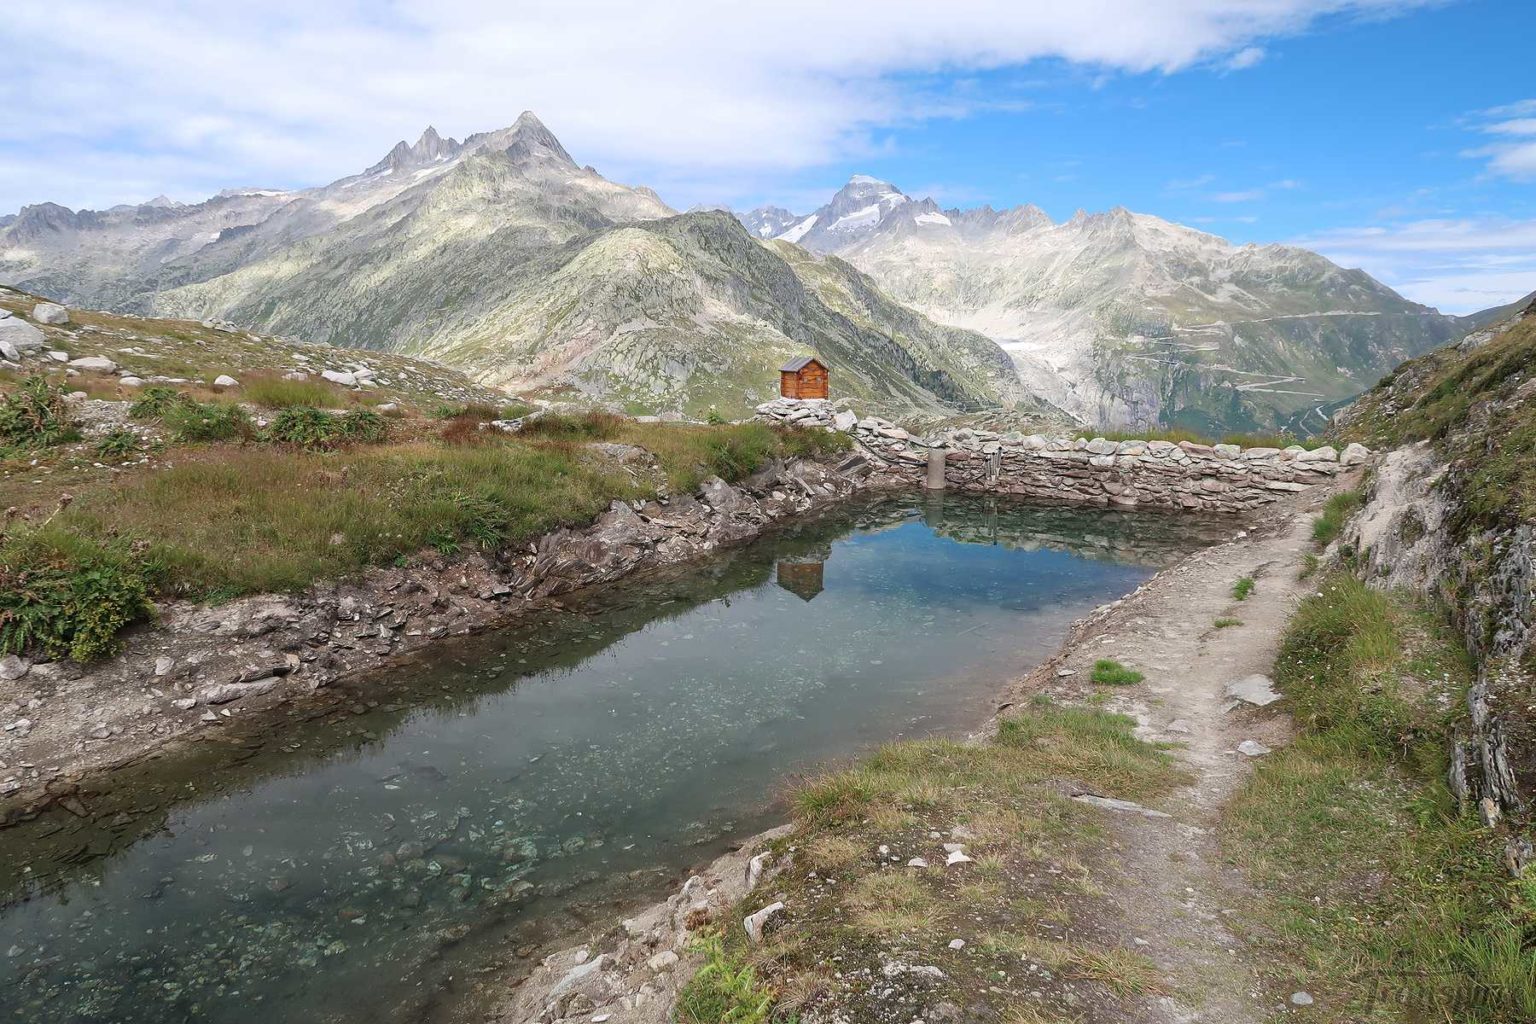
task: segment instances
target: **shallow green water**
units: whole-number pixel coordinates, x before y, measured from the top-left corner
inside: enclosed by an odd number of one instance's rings
[[[774,816],[773,801],[794,773],[895,737],[962,729],[983,720],[1001,680],[1041,661],[1083,611],[1128,591],[1156,568],[1232,529],[1149,515],[1044,509],[952,494],[926,501],[880,502],[758,542],[675,576],[624,587],[516,628],[452,646],[317,707],[297,708],[284,730],[226,734],[183,760],[133,771],[82,820],[61,812],[0,834],[0,1020],[150,1022],[376,1021],[433,1017],[463,989],[465,971],[579,930],[650,894]]]

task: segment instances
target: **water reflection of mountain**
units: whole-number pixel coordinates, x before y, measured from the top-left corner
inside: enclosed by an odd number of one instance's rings
[[[1024,551],[1051,550],[1100,561],[1131,565],[1161,567],[1169,564],[1178,557],[1229,538],[1234,527],[1231,519],[1162,513],[1128,513],[1123,511],[1041,506],[993,497],[956,496],[940,492],[923,495],[919,506],[924,523],[938,535],[964,543],[997,546]]]

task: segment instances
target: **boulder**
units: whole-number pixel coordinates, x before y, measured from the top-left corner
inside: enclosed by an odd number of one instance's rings
[[[1371,453],[1367,447],[1359,443],[1349,443],[1341,454],[1339,460],[1343,466],[1351,466],[1363,464],[1368,461]]]
[[[0,341],[9,344],[18,352],[24,354],[40,350],[45,347],[44,335],[37,327],[18,317],[0,318]]]
[[[1340,459],[1337,450],[1331,446],[1323,446],[1315,449],[1299,451],[1295,455],[1296,461],[1301,463],[1316,462],[1336,462]]]
[[[31,316],[35,322],[48,325],[61,325],[69,323],[70,317],[67,308],[60,304],[49,302],[39,302],[34,306]]]
[[[220,388],[236,387],[240,383],[234,378],[226,374],[221,374],[214,379],[213,386]]]
[[[68,365],[74,369],[95,371],[106,373],[113,373],[117,368],[117,363],[103,356],[87,356],[71,360]]]
[[[326,369],[321,371],[320,376],[324,379],[330,382],[346,386],[355,386],[357,383],[357,378],[355,374],[349,372],[332,370]]]
[[[750,940],[755,944],[760,944],[764,937],[764,929],[769,919],[784,909],[786,905],[781,901],[777,901],[743,918],[743,926]]]
[[[837,412],[833,417],[833,424],[836,429],[842,432],[849,432],[853,430],[857,424],[858,418],[856,414],[850,411]]]

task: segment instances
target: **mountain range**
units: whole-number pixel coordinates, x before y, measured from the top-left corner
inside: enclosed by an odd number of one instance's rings
[[[936,324],[891,299],[847,262],[782,243],[759,244],[725,211],[675,212],[648,188],[620,185],[577,163],[531,112],[508,128],[455,141],[428,128],[414,145],[402,142],[360,174],[304,191],[234,190],[192,206],[156,204],[76,213],[52,204],[30,206],[0,225],[0,280],[69,302],[158,315],[227,319],[267,333],[424,355],[464,368],[486,383],[614,401],[636,412],[679,409],[701,415],[711,407],[735,416],[776,393],[778,365],[797,353],[814,350],[838,370],[837,390],[871,408],[938,413],[1011,405],[1059,416],[1024,393],[1005,353],[980,333]]]
[[[718,209],[672,210],[653,190],[615,183],[576,162],[536,116],[525,112],[511,127],[454,140],[429,129],[359,173],[311,190],[231,189],[197,205],[165,199],[89,212],[42,202],[0,220],[0,281],[75,304],[157,315],[226,319],[265,333],[433,357],[508,389],[615,402],[634,412],[740,413],[775,392],[777,364],[797,352],[816,351],[834,370],[834,391],[875,412],[935,414],[1010,407],[1024,418],[1108,425],[1162,423],[1208,430],[1281,426],[1317,430],[1329,407],[1361,391],[1401,361],[1461,336],[1471,323],[1410,302],[1365,274],[1288,245],[1234,246],[1215,236],[1121,208],[1056,223],[1037,207],[946,209],[869,176],[856,175],[820,209],[803,215],[770,206],[739,215]]]
[[[1264,428],[1321,429],[1326,406],[1359,393],[1404,360],[1457,338],[1471,326],[1470,318],[1449,317],[1404,298],[1363,272],[1339,267],[1316,253],[1288,245],[1233,245],[1219,237],[1121,207],[1056,223],[1038,207],[943,209],[930,199],[913,199],[892,184],[856,175],[826,205],[803,217],[771,206],[742,215],[743,224],[760,238],[790,241],[820,253],[840,256],[871,276],[887,293],[939,322],[978,331],[997,341],[1013,357],[1025,388],[1088,424],[1157,423],[1207,430]]]

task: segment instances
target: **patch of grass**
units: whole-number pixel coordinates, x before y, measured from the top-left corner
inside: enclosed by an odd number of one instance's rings
[[[1222,629],[1235,627],[1243,625],[1242,620],[1236,618],[1226,617],[1222,617],[1214,620],[1213,625],[1215,629]]]
[[[34,375],[25,379],[14,389],[0,396],[0,452],[5,449],[30,450],[76,440],[79,434],[68,406],[65,389],[41,375]]]
[[[433,407],[429,414],[435,419],[463,419],[483,422],[501,419],[514,419],[522,417],[533,411],[533,407],[525,403],[511,402],[501,405],[496,405],[480,402],[463,402],[461,403],[441,403]]]
[[[1120,996],[1142,996],[1160,994],[1166,991],[1156,968],[1148,958],[1134,951],[1116,948],[1107,950],[1078,949],[1073,952],[1067,970],[1073,976],[1099,982]]]
[[[175,440],[181,442],[201,442],[229,440],[251,436],[253,430],[248,415],[236,404],[217,402],[204,403],[188,400],[169,404],[161,414],[162,422]]]
[[[1368,1020],[1382,1006],[1401,1009],[1405,1019],[1490,1024],[1536,1019],[1536,902],[1532,883],[1508,878],[1499,863],[1503,838],[1457,807],[1444,783],[1449,735],[1473,671],[1449,628],[1403,598],[1371,589],[1345,572],[1323,578],[1316,594],[1303,601],[1285,635],[1274,674],[1305,732],[1297,741],[1265,758],[1227,812],[1223,844],[1269,895],[1261,915],[1262,938],[1295,969],[1284,981],[1320,993],[1332,1020]]]
[[[1349,517],[1364,504],[1363,492],[1359,490],[1351,490],[1333,494],[1326,502],[1323,511],[1313,524],[1312,539],[1321,547],[1325,547],[1340,535]]]
[[[1318,569],[1320,565],[1320,560],[1316,554],[1310,553],[1304,553],[1302,559],[1302,565],[1298,572],[1298,579],[1306,579],[1313,575]]]
[[[127,477],[106,488],[86,492],[56,520],[60,526],[89,538],[122,536],[138,540],[167,568],[166,583],[172,593],[233,595],[294,589],[432,547],[445,550],[516,543],[556,527],[588,521],[615,500],[640,496],[635,483],[566,448],[503,444],[460,449],[421,442],[383,447],[360,447],[325,453],[269,446],[223,447],[151,475]]]
[[[1250,596],[1256,585],[1255,580],[1251,577],[1242,577],[1234,583],[1231,593],[1233,598],[1238,601],[1244,601]]]
[[[940,964],[943,980],[923,982],[923,998],[968,1005],[976,1019],[1003,1019],[1016,1000],[996,979],[1017,972],[1022,957],[1072,981],[1070,989],[1051,983],[1040,1007],[1047,1019],[1067,1019],[1089,983],[1112,994],[1160,991],[1158,977],[1125,951],[1063,940],[1047,933],[1074,920],[1112,913],[1108,898],[1083,865],[1093,862],[1104,836],[1100,811],[1061,796],[1052,783],[1068,778],[1095,791],[1146,801],[1166,794],[1189,779],[1166,752],[1135,737],[1133,718],[1040,700],[1003,719],[991,740],[977,743],[930,739],[887,744],[849,767],[810,778],[794,793],[795,830],[778,849],[794,861],[772,883],[788,904],[762,958],[763,982],[783,991],[799,990],[833,963],[842,972],[879,971],[891,960]],[[878,994],[861,985],[823,988],[832,1005],[808,1004],[818,1018],[884,1019]],[[945,867],[943,842],[961,841],[972,862]],[[958,934],[971,942],[960,953],[942,948]],[[745,914],[763,904],[755,896],[738,909]],[[928,868],[906,866],[915,854],[928,860]],[[901,994],[910,981],[893,977],[890,984]],[[879,845],[889,845],[892,857],[874,856]],[[913,949],[933,950],[916,962]]]
[[[719,935],[707,935],[698,942],[695,950],[703,954],[703,964],[679,993],[676,1006],[677,1024],[766,1024],[773,1016],[774,992],[760,982],[755,969],[748,961],[744,951],[738,948],[728,948]]]
[[[348,404],[346,395],[322,380],[311,379],[293,380],[273,375],[247,375],[241,386],[242,397],[252,404],[271,409],[287,409],[292,407],[341,408]]]
[[[152,610],[148,598],[153,570],[125,543],[114,541],[91,541],[48,527],[8,538],[0,549],[0,653],[39,653],[52,658],[70,657],[82,663],[114,652],[121,628],[147,617]]]
[[[1090,678],[1094,683],[1104,685],[1132,685],[1142,682],[1145,678],[1143,673],[1129,668],[1116,661],[1108,659],[1101,659],[1095,662]]]

